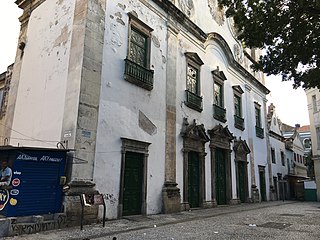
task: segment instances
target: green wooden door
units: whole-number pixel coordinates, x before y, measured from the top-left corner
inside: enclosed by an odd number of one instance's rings
[[[262,201],[266,201],[267,200],[266,195],[266,188],[265,175],[265,171],[260,170],[259,172],[260,188],[261,199]]]
[[[124,181],[123,198],[123,216],[130,215],[134,215],[141,214],[142,200],[143,175],[143,161],[144,155],[139,153],[130,152],[126,152],[125,159]]]
[[[199,161],[199,156],[197,152],[189,152],[188,157],[188,197],[189,203],[191,208],[199,207],[199,203],[200,193],[199,195],[200,190],[200,186]]]
[[[239,195],[241,203],[246,201],[246,190],[245,186],[246,182],[246,173],[245,169],[246,165],[245,162],[240,161],[239,160],[238,165],[239,187]]]
[[[216,151],[215,156],[216,154],[216,166],[215,170],[216,180],[216,200],[218,205],[226,204],[226,166],[224,150],[222,149],[217,148]]]

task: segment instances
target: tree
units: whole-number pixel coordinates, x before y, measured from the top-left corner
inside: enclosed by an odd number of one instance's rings
[[[294,89],[300,86],[307,89],[314,87],[320,88],[320,0],[279,0],[275,1],[271,0],[218,0],[220,7],[225,7],[227,17],[232,17],[238,30],[238,39],[244,43],[248,48],[265,48],[266,54],[260,58],[260,60],[252,66],[256,70],[261,70],[268,75],[273,75],[281,74],[283,81],[292,80]]]

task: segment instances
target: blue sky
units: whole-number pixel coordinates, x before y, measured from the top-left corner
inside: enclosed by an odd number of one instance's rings
[[[308,125],[309,121],[306,96],[303,89],[293,90],[291,82],[281,82],[281,78],[276,76],[266,77],[266,86],[272,92],[268,97],[268,105],[273,102],[276,107],[276,111],[282,122],[293,126],[297,123],[304,125]],[[0,44],[0,74],[6,70],[7,66],[14,62],[18,37],[19,35],[20,24],[18,18],[22,14],[22,10],[17,7],[13,0],[0,0],[0,29],[1,33]]]

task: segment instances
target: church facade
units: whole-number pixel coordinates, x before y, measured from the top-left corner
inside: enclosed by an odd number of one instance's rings
[[[250,66],[259,56],[258,50],[244,48],[236,38],[237,33],[231,20],[227,19],[215,0],[201,1],[179,0],[174,1],[146,0],[55,0],[37,1],[17,0],[18,6],[24,9],[18,50],[12,76],[8,107],[11,113],[6,115],[6,124],[16,131],[5,132],[10,144],[39,147],[59,142],[66,147],[74,150],[67,172],[70,189],[65,198],[65,211],[76,212],[77,194],[98,191],[106,196],[108,218],[118,218],[128,215],[166,213],[245,202],[267,201],[271,199],[272,174],[266,120],[266,95],[270,92],[264,85],[263,74],[252,72]],[[20,132],[32,137],[33,141],[19,137]]]

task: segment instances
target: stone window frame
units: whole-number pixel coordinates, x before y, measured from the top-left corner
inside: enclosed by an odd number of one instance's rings
[[[261,128],[262,127],[261,114],[261,106],[258,102],[254,102],[255,110],[255,120],[256,126]]]
[[[224,95],[224,83],[227,79],[222,71],[219,71],[219,68],[215,69],[217,70],[212,71],[212,73],[214,81],[214,86],[217,85],[221,86],[220,87],[220,94],[221,98],[220,101],[221,101],[220,105],[216,104],[215,99],[215,95],[214,96],[214,104],[222,108],[226,107],[225,106]],[[215,94],[215,89],[214,87],[214,89],[213,88]]]
[[[146,24],[137,17],[135,13],[129,11],[128,15],[129,19],[128,28],[128,41],[127,53],[125,61],[126,65],[125,66],[125,72],[124,77],[127,81],[143,88],[149,91],[153,89],[153,80],[154,70],[150,69],[151,49],[151,41],[153,29]],[[144,66],[134,61],[130,56],[131,44],[132,46],[131,37],[133,30],[139,34],[146,38],[146,48],[145,61]]]
[[[276,164],[276,159],[275,148],[271,147],[270,151],[271,157],[271,162],[274,164]]]
[[[224,83],[227,79],[224,73],[218,69],[220,68],[218,66],[217,69],[214,70],[210,73],[212,73],[213,81],[213,117],[217,120],[224,123],[227,121],[226,116],[226,112],[224,96]],[[220,98],[220,104],[217,104],[215,96],[216,91],[215,90],[215,86],[219,86],[220,94],[219,92]]]
[[[262,126],[262,118],[261,113],[262,115],[261,108],[261,104],[257,103],[259,102],[254,102],[255,121],[256,136],[259,138],[263,139],[264,137],[264,128]]]
[[[186,61],[186,85],[187,101],[185,102],[188,107],[198,111],[201,112],[202,110],[202,106],[201,85],[201,67],[204,63],[203,62],[197,53],[193,52],[187,52],[185,53]],[[197,73],[195,77],[196,83],[196,91],[192,91],[192,90],[188,88],[189,67],[195,69]],[[188,101],[189,97],[188,96],[192,97],[193,101]],[[197,104],[193,104],[195,100]]]
[[[313,113],[316,113],[318,111],[317,106],[317,102],[316,95],[312,95],[312,101]]]
[[[242,100],[242,96],[244,92],[240,86],[238,85],[236,85],[231,88],[233,88],[234,100],[234,113],[235,123],[235,127],[243,131],[245,129],[244,126],[243,110],[242,107],[243,107]],[[237,113],[236,108],[236,98],[240,99],[239,100],[239,113]],[[236,118],[241,121],[243,122],[242,126],[236,123]]]
[[[139,141],[137,140],[125,138],[121,137],[123,138],[120,138],[122,142],[121,153],[121,169],[120,180],[119,195],[118,214],[118,218],[122,218],[123,206],[124,181],[125,169],[125,160],[126,152],[131,152],[140,153],[144,155],[143,166],[143,175],[142,198],[142,203],[141,212],[142,216],[147,214],[147,178],[149,150],[149,145],[151,145],[151,143]]]
[[[285,167],[285,155],[283,150],[280,150],[281,163],[283,167],[284,165]]]
[[[146,55],[146,65],[142,67],[149,68],[150,70],[150,66],[151,46],[151,36],[152,38],[151,32],[153,32],[153,29],[146,24],[135,16],[136,15],[130,12],[128,13],[129,19],[129,26],[128,31],[129,29],[128,36],[128,41],[127,56],[131,61],[130,57],[131,41],[132,28],[133,29],[135,29],[135,31],[147,38]]]

